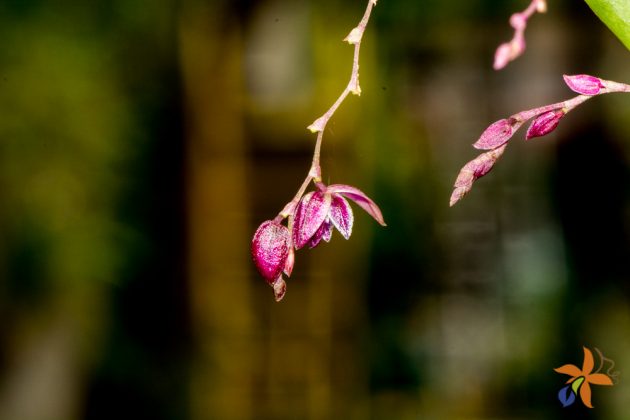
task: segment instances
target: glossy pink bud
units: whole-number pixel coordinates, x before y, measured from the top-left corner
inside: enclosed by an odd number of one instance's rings
[[[477,141],[472,146],[478,149],[485,150],[494,149],[506,143],[512,136],[516,130],[520,127],[522,123],[512,118],[504,119],[497,121],[486,128]]]
[[[288,228],[277,222],[269,220],[262,223],[256,231],[252,241],[251,251],[253,260],[260,274],[269,284],[273,285],[281,275],[282,271],[286,269],[286,265],[290,252],[290,234]]]
[[[579,94],[591,96],[599,94],[604,87],[602,80],[598,78],[593,76],[581,74],[582,75],[563,75],[564,80],[570,89]]]
[[[538,115],[532,122],[526,133],[526,140],[536,137],[545,136],[554,130],[558,126],[560,119],[567,113],[561,109],[553,110]]]

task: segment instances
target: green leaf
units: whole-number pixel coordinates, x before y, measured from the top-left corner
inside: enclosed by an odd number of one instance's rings
[[[626,0],[585,0],[586,2],[594,12],[622,42],[630,51],[630,1]]]

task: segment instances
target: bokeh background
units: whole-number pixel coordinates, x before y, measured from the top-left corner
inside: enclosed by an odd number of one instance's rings
[[[250,240],[258,224],[275,216],[298,189],[309,167],[315,137],[304,128],[329,107],[349,80],[352,48],[341,41],[362,16],[367,1],[318,0],[234,0],[90,1],[2,0],[0,8],[0,420],[142,419],[627,419],[630,363],[630,97],[618,94],[594,98],[566,116],[554,134],[525,143],[520,131],[491,174],[476,183],[471,193],[452,209],[447,204],[459,168],[478,153],[470,146],[489,123],[519,111],[574,96],[562,83],[562,74],[587,73],[630,83],[630,54],[581,1],[550,0],[548,14],[534,16],[527,30],[527,53],[500,73],[490,69],[495,47],[512,36],[508,15],[527,6],[526,0],[381,0],[374,10],[361,49],[361,98],[350,96],[330,122],[324,138],[322,162],[324,182],[353,184],[365,191],[380,205],[389,226],[382,228],[356,206],[354,234],[347,242],[336,233],[331,243],[298,252],[285,299],[279,304],[250,261]],[[577,403],[563,410],[556,397],[567,378],[551,370],[568,362],[582,366],[582,346],[596,347],[615,362],[621,380],[613,388],[593,386],[593,411]]]

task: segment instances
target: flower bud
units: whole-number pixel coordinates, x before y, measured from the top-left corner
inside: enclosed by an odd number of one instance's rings
[[[269,284],[273,285],[281,274],[283,270],[286,270],[286,264],[290,249],[290,234],[288,228],[275,221],[268,220],[262,223],[256,231],[252,241],[252,245],[251,249],[253,260],[261,276],[264,277]]]
[[[472,146],[478,149],[487,150],[494,149],[506,143],[512,136],[515,131],[519,128],[522,123],[512,118],[508,119],[504,119],[497,121],[489,126],[481,135],[479,139]]]
[[[593,76],[581,74],[582,75],[563,75],[564,80],[570,89],[577,93],[584,95],[591,96],[599,94],[601,90],[604,86],[602,82],[599,78]]]
[[[490,151],[483,153],[462,167],[454,184],[454,188],[450,200],[450,206],[452,206],[464,197],[471,189],[474,182],[479,178],[490,172],[494,165],[502,155],[507,147],[507,143]]]
[[[545,136],[556,128],[560,120],[566,113],[563,109],[556,109],[558,110],[553,110],[540,114],[535,118],[530,126],[527,131],[526,136],[526,140],[537,137]]]

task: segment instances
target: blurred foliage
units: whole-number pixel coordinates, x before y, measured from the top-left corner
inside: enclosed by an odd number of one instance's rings
[[[592,8],[595,13],[624,44],[630,50],[630,7],[627,2],[618,0],[586,0],[587,4]]]

